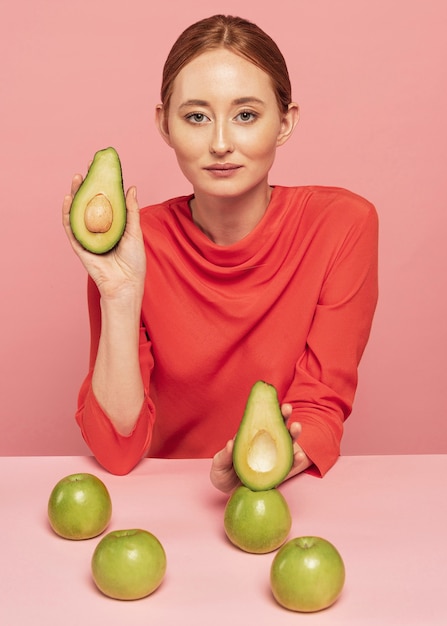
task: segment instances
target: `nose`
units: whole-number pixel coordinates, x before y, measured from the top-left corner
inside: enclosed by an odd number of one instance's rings
[[[213,126],[213,130],[210,143],[210,151],[211,153],[219,156],[224,155],[230,152],[233,152],[234,148],[231,136],[231,132],[226,123],[224,122],[218,122],[216,121]]]

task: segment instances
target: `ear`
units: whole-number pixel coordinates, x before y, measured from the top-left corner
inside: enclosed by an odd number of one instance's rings
[[[162,104],[157,104],[155,111],[155,120],[159,131],[161,135],[167,144],[171,146],[168,123],[167,113]]]
[[[288,109],[286,113],[282,115],[280,131],[278,135],[277,146],[283,145],[289,138],[292,135],[293,131],[299,120],[299,108],[297,104],[292,102],[288,105]]]

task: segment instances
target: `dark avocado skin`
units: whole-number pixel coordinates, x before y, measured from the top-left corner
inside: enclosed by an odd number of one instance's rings
[[[275,387],[263,381],[257,381],[251,389],[240,425],[234,441],[233,454],[233,465],[236,473],[243,484],[254,492],[274,488],[282,482],[289,472],[293,463],[293,442],[282,415]]]
[[[96,254],[103,254],[114,248],[121,238],[124,232],[126,224],[126,206],[120,158],[113,146],[94,153],[94,157],[84,180],[73,198],[70,214],[70,225],[73,233],[78,242],[87,250]],[[99,195],[105,196],[112,215],[111,223],[106,232],[92,232],[87,228],[85,218],[87,208],[92,199]]]

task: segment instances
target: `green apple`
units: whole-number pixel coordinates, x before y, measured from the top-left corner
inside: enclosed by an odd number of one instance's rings
[[[111,598],[123,600],[136,600],[149,595],[157,589],[163,580],[166,571],[167,563],[165,550],[159,540],[150,532],[140,529],[131,529],[127,530],[118,530],[110,532],[101,539],[93,554],[91,564],[93,579],[99,590]]]
[[[265,553],[273,551],[283,544],[290,531],[292,520],[288,504],[281,492],[274,488],[262,491],[253,491],[242,484],[233,492],[226,504],[224,515],[224,529],[230,541],[239,548],[249,553]]]
[[[104,483],[95,475],[88,473],[79,473],[69,475],[61,479],[54,487],[50,495],[48,503],[48,516],[51,527],[59,535],[67,539],[76,540],[88,539],[99,535],[106,529],[110,521],[112,512],[112,505],[110,495]]]
[[[291,539],[279,549],[273,560],[270,573],[270,582],[273,595],[277,602],[284,607],[293,611],[310,612],[322,610],[332,605],[341,594],[345,580],[345,568],[343,560],[335,546],[323,538],[310,536],[304,536]]]

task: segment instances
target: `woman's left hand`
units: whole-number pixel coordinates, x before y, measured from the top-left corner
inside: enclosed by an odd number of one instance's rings
[[[210,475],[211,482],[216,488],[225,493],[230,493],[241,484],[233,466],[232,456],[234,439],[227,441],[226,446],[213,457]],[[292,467],[285,480],[299,473],[308,468],[311,464],[310,460],[296,441],[301,433],[301,426],[297,421],[290,424],[289,432],[293,440],[293,451],[294,457]],[[291,415],[293,407],[289,404],[282,404],[281,411],[286,422]]]
[[[293,451],[294,457],[292,467],[285,480],[303,471],[313,464],[299,445],[297,441],[301,433],[301,424],[298,422],[292,422],[289,427],[289,431],[293,441]],[[292,404],[282,404],[281,409],[284,418],[287,422],[292,413]]]

